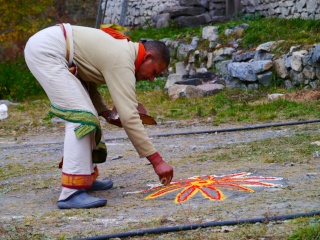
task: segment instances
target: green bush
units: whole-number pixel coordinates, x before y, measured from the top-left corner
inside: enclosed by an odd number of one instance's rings
[[[26,98],[44,93],[43,89],[37,81],[33,76],[29,70],[24,60],[20,59],[10,60],[11,61],[0,62],[0,99],[7,99],[13,101],[18,101],[25,100]]]

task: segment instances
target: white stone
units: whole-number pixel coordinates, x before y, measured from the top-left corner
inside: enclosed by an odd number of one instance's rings
[[[6,104],[0,104],[0,120],[4,119],[8,117],[8,108]]]

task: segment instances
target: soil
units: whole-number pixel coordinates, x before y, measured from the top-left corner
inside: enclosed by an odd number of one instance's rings
[[[282,186],[267,188],[254,188],[255,192],[225,191],[226,197],[223,201],[211,201],[198,193],[192,198],[184,203],[174,203],[174,199],[178,192],[173,192],[158,198],[145,200],[146,193],[131,194],[127,193],[148,189],[148,184],[158,184],[158,179],[147,159],[139,158],[123,129],[112,127],[103,131],[108,150],[108,160],[99,166],[100,179],[111,178],[114,182],[114,187],[107,191],[89,193],[93,196],[106,198],[108,202],[105,207],[96,209],[81,209],[59,210],[56,205],[60,190],[61,171],[58,167],[63,151],[64,127],[58,123],[54,128],[39,127],[34,132],[25,134],[18,137],[8,136],[0,139],[0,162],[2,178],[0,182],[0,222],[4,228],[22,229],[47,238],[58,238],[62,236],[69,238],[95,236],[118,232],[130,231],[146,228],[225,220],[235,220],[304,212],[319,211],[320,201],[320,163],[319,156],[309,154],[306,159],[299,162],[264,162],[256,160],[244,161],[211,158],[211,153],[223,149],[226,154],[235,149],[241,151],[242,145],[265,139],[270,139],[318,130],[319,123],[272,128],[254,129],[247,131],[233,131],[214,133],[218,129],[228,129],[242,127],[235,125],[223,125],[216,127],[194,121],[177,122],[173,121],[145,127],[156,147],[162,155],[175,169],[174,181],[202,175],[222,175],[234,173],[249,172],[254,176],[275,177],[284,178],[274,182]],[[201,134],[180,134],[163,136],[174,133],[188,133],[201,131]],[[212,133],[202,133],[208,130]]]

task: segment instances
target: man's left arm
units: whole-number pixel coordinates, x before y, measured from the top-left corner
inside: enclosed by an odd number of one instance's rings
[[[97,84],[89,82],[85,82],[84,84],[89,94],[91,100],[94,106],[97,111],[99,116],[106,116],[109,110],[110,111],[103,100],[99,91],[98,88]]]

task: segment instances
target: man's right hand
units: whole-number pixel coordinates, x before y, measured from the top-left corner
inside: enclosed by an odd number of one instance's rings
[[[170,183],[173,177],[173,168],[162,159],[161,155],[158,152],[148,157],[147,158],[153,166],[155,171],[158,176],[161,183],[165,185],[171,184]]]

